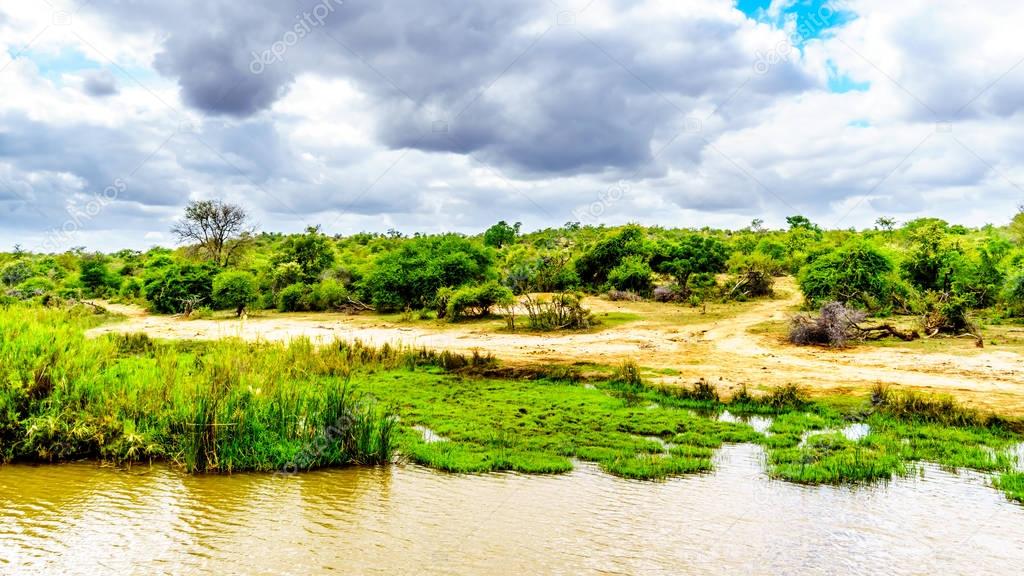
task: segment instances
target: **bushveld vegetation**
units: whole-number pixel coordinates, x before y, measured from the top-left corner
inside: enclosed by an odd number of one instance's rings
[[[690,387],[657,388],[645,383],[640,368],[629,361],[604,378],[585,377],[571,368],[546,368],[505,378],[495,358],[385,346],[378,349],[344,341],[318,347],[302,339],[283,344],[234,341],[159,343],[139,334],[86,339],[84,330],[109,318],[89,307],[47,307],[8,304],[0,308],[0,454],[2,460],[57,461],[90,457],[123,463],[166,459],[194,472],[257,470],[295,471],[324,466],[387,463],[397,453],[417,463],[451,472],[516,471],[527,473],[559,473],[572,469],[572,459],[595,462],[608,473],[628,478],[653,479],[712,470],[714,451],[726,443],[758,443],[766,449],[768,473],[783,480],[810,484],[871,481],[911,473],[921,460],[999,474],[993,482],[1013,498],[1020,498],[1020,476],[1010,450],[1023,440],[1024,424],[967,410],[951,400],[880,388],[860,402],[811,401],[793,386],[721,398],[714,386],[702,381]],[[759,432],[741,420],[755,413],[773,418],[767,432]],[[858,438],[845,433],[854,422],[866,427]],[[717,418],[726,409],[739,419]]]
[[[771,476],[805,484],[869,481],[911,473],[921,460],[997,473],[997,485],[1018,500],[1023,490],[1008,449],[1021,441],[1021,423],[977,414],[949,401],[880,389],[863,402],[810,400],[794,387],[740,392],[727,399],[703,380],[690,387],[655,389],[644,382],[638,365],[627,363],[589,383],[572,367],[506,371],[492,358],[338,342],[318,347],[304,340],[281,344],[234,341],[164,343],[138,335],[86,339],[83,331],[106,318],[80,301],[99,297],[138,303],[157,313],[186,314],[211,306],[241,315],[260,311],[373,311],[456,322],[500,312],[511,327],[540,331],[589,329],[596,320],[582,303],[585,295],[654,300],[672,306],[770,296],[777,276],[795,275],[809,309],[822,312],[796,320],[794,342],[838,345],[883,334],[887,324],[866,325],[866,315],[915,314],[924,335],[978,333],[978,321],[1001,322],[1024,316],[1024,211],[1008,227],[969,229],[928,218],[896,228],[886,221],[873,230],[824,230],[802,217],[791,217],[786,230],[767,230],[757,221],[744,230],[674,230],[634,225],[612,228],[575,225],[523,234],[518,224],[498,223],[480,236],[376,234],[329,236],[315,226],[298,235],[254,233],[243,210],[216,204],[192,206],[176,230],[189,244],[179,249],[154,248],[145,252],[33,254],[18,250],[0,256],[0,459],[42,461],[95,458],[121,462],[168,460],[196,472],[295,469],[391,461],[395,451],[416,462],[454,472],[509,470],[542,473],[565,472],[575,460],[591,461],[619,477],[650,479],[711,470],[714,450],[729,441],[763,444]],[[773,420],[767,432],[715,417],[726,410],[735,415],[767,414]],[[846,433],[853,422],[867,427],[861,436]],[[442,441],[425,438],[420,427],[430,428]]]
[[[871,230],[824,230],[800,215],[789,218],[787,230],[767,230],[759,220],[742,230],[670,229],[630,225],[614,228],[568,225],[524,234],[519,224],[498,223],[479,236],[376,234],[329,236],[315,226],[300,234],[255,233],[242,209],[218,203],[191,203],[184,219],[173,229],[185,244],[181,249],[154,248],[144,252],[125,250],[112,254],[94,254],[77,248],[61,254],[32,254],[20,250],[0,255],[0,296],[9,300],[116,298],[143,304],[155,312],[180,314],[211,307],[251,313],[260,310],[413,312],[456,320],[508,307],[509,297],[541,292],[608,294],[617,299],[645,299],[698,306],[712,300],[747,299],[772,295],[774,276],[795,275],[809,310],[834,302],[876,316],[911,314],[919,316],[922,335],[978,333],[978,321],[998,322],[1024,316],[1024,237],[1019,233],[1024,211],[1007,226],[970,229],[935,219],[918,219],[897,227],[886,218]]]

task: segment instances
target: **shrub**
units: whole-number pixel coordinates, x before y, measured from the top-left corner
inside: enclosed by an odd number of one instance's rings
[[[148,268],[143,283],[143,292],[153,311],[160,313],[172,313],[187,312],[197,304],[211,301],[213,278],[218,269],[211,263],[194,264],[188,263],[182,265],[161,261],[154,267]]]
[[[47,278],[39,277],[33,277],[19,284],[15,290],[15,296],[22,299],[26,299],[41,296],[55,291],[56,287],[55,283]]]
[[[1024,315],[1024,269],[1010,276],[1005,283],[1003,291],[1003,297],[1011,315],[1019,317]]]
[[[574,330],[589,329],[595,322],[591,312],[582,306],[582,295],[574,292],[558,293],[549,299],[544,299],[529,297],[523,299],[521,303],[526,311],[530,329],[539,331]]]
[[[447,302],[447,316],[450,320],[455,321],[468,316],[480,317],[489,314],[492,307],[499,305],[511,305],[514,301],[514,296],[509,288],[499,284],[495,281],[491,281],[476,287],[470,286],[464,287],[452,293]]]
[[[611,271],[620,265],[624,259],[633,256],[646,256],[648,251],[644,239],[644,233],[642,228],[636,225],[630,225],[623,228],[617,233],[598,242],[580,256],[576,262],[576,267],[580,280],[587,286],[597,289],[604,285],[608,282]]]
[[[298,278],[290,277],[295,269],[289,270],[288,285],[300,281],[310,283],[317,281],[322,273],[333,265],[336,257],[332,241],[326,235],[322,234],[319,227],[308,227],[304,234],[291,236],[286,239],[275,259],[274,263],[279,265],[293,263],[298,266]]]
[[[380,312],[390,312],[427,307],[433,303],[439,289],[446,286],[460,286],[484,282],[493,274],[493,256],[491,251],[459,235],[446,235],[415,238],[405,242],[396,250],[383,255],[376,263],[360,286],[363,294]]]
[[[764,254],[755,253],[750,255],[739,255],[731,259],[730,264],[731,276],[727,284],[723,289],[723,295],[726,300],[745,300],[750,298],[769,297],[774,295],[774,289],[775,277],[782,274],[783,270],[780,264]]]
[[[87,294],[93,296],[105,296],[110,290],[118,288],[120,284],[120,277],[112,273],[107,266],[108,260],[106,256],[97,253],[83,256],[79,263],[80,272],[79,279]]]
[[[652,269],[648,264],[645,257],[638,255],[625,257],[621,263],[609,272],[608,281],[613,288],[620,290],[631,291],[643,295],[650,294],[652,289]]]
[[[336,280],[330,279],[326,279],[312,287],[311,302],[312,308],[319,311],[338,310],[342,308],[349,303],[350,299],[348,291],[345,286]]]
[[[273,270],[273,289],[280,290],[288,286],[295,284],[300,283],[303,277],[302,268],[298,262],[289,261],[278,264]]]
[[[30,264],[23,260],[6,264],[0,271],[0,282],[9,287],[16,286],[27,280],[33,276],[34,272]]]
[[[925,298],[925,312],[921,326],[927,335],[932,336],[942,333],[955,335],[966,334],[973,334],[981,344],[980,328],[972,321],[970,314],[970,308],[972,300],[970,296],[954,292],[929,292]]]
[[[309,291],[309,287],[301,283],[297,283],[286,287],[279,292],[277,296],[277,307],[280,312],[290,312],[303,311],[307,309],[307,303],[306,298]]]
[[[644,300],[641,296],[631,291],[615,290],[614,289],[607,292],[607,297],[612,301],[627,301],[634,302]]]
[[[871,310],[891,309],[895,267],[891,260],[874,246],[862,241],[855,240],[811,262],[801,270],[798,280],[808,305],[816,307],[835,301]]]
[[[674,302],[679,300],[681,296],[681,292],[678,286],[672,285],[670,286],[659,286],[654,289],[653,294],[653,299],[658,302]]]
[[[255,277],[250,272],[240,271],[227,271],[219,274],[213,279],[212,294],[214,303],[221,308],[234,308],[237,316],[241,316],[245,309],[256,301],[259,295]]]
[[[678,243],[664,242],[656,247],[650,261],[651,267],[658,272],[674,276],[677,284],[682,287],[687,287],[690,274],[713,274],[725,271],[730,250],[718,239],[695,234],[691,234],[683,238]]]
[[[135,299],[141,297],[142,293],[142,283],[139,279],[132,277],[127,277],[122,283],[119,292],[119,297],[130,299]]]

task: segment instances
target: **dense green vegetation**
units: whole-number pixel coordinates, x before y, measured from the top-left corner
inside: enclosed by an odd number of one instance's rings
[[[810,310],[835,300],[877,315],[896,313],[926,316],[925,333],[974,331],[978,319],[997,321],[1024,316],[1024,244],[1019,215],[1007,226],[970,229],[935,219],[914,220],[899,227],[885,218],[872,230],[824,230],[800,215],[788,218],[788,230],[767,230],[759,220],[743,230],[671,229],[633,225],[614,228],[569,225],[524,234],[519,224],[498,223],[477,237],[452,234],[407,237],[399,233],[329,236],[315,226],[298,235],[253,232],[230,206],[190,206],[190,217],[206,219],[187,223],[183,248],[96,254],[77,249],[59,254],[31,254],[19,250],[0,255],[0,289],[5,299],[40,300],[100,297],[137,301],[160,313],[188,313],[199,308],[298,311],[348,310],[407,311],[459,319],[462,313],[447,314],[454,294],[457,308],[486,313],[508,302],[508,293],[495,289],[502,285],[516,295],[537,292],[611,292],[618,297],[698,304],[709,300],[740,299],[771,295],[773,275],[796,275]],[[204,237],[209,221],[227,213],[233,218],[227,232]]]
[[[55,461],[94,457],[119,462],[167,459],[193,471],[276,470],[359,463],[390,462],[396,422],[390,411],[353,393],[343,375],[360,364],[394,365],[404,360],[393,350],[370,351],[358,346],[315,349],[306,341],[287,346],[251,345],[236,340],[210,344],[156,344],[142,334],[89,340],[83,330],[100,321],[90,308],[57,309],[17,305],[0,309],[0,461],[19,460]]]
[[[1024,424],[966,410],[952,401],[878,389],[870,398],[809,401],[794,386],[737,395],[723,400],[712,385],[700,381],[692,387],[657,389],[643,383],[638,366],[628,363],[601,379],[585,381],[571,368],[549,368],[508,377],[493,358],[337,342],[320,348],[301,338],[286,345],[228,340],[212,342],[155,342],[140,334],[87,339],[83,331],[107,318],[86,307],[54,308],[16,304],[0,307],[0,460],[55,461],[94,457],[117,462],[170,460],[191,471],[298,470],[324,466],[389,462],[394,449],[412,461],[451,472],[513,471],[557,474],[571,469],[573,459],[595,462],[608,473],[628,478],[653,479],[712,470],[714,451],[726,443],[756,443],[765,446],[769,474],[784,480],[810,484],[872,481],[912,473],[919,461],[1002,474],[993,481],[1011,497],[1020,498],[1020,477],[1010,450],[1023,440]],[[756,414],[772,418],[767,432],[760,433],[741,419]],[[854,422],[864,427],[859,437],[846,432]],[[718,418],[726,409],[740,420]]]

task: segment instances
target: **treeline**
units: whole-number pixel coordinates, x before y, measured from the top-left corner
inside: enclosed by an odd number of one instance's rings
[[[742,230],[672,229],[634,225],[617,227],[583,226],[578,223],[524,234],[519,225],[500,222],[476,237],[453,234],[407,236],[397,232],[330,236],[317,227],[298,234],[257,233],[245,226],[244,210],[215,203],[193,203],[175,230],[187,245],[175,250],[164,248],[103,254],[74,249],[60,254],[34,254],[18,250],[0,255],[0,286],[4,300],[112,298],[141,302],[158,313],[187,313],[202,309],[309,311],[372,309],[381,312],[422,311],[455,318],[484,313],[523,294],[539,292],[607,293],[613,298],[639,298],[695,304],[714,299],[746,299],[771,294],[775,276],[795,275],[811,309],[835,301],[879,315],[894,313],[935,314],[956,324],[972,310],[985,309],[993,317],[1024,317],[1024,209],[1006,226],[971,229],[928,217],[900,225],[883,217],[872,230],[825,230],[801,215],[790,217],[786,229],[769,230],[758,220]],[[230,213],[235,225],[217,228],[217,217]]]

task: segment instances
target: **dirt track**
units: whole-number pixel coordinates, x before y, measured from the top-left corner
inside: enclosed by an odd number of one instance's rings
[[[925,391],[951,394],[970,404],[1004,414],[1024,414],[1024,355],[1010,351],[977,350],[969,341],[949,341],[948,352],[922,352],[908,347],[886,348],[863,346],[840,351],[818,348],[798,348],[782,342],[777,336],[752,334],[749,329],[766,321],[787,319],[801,298],[791,284],[785,283],[778,299],[750,304],[719,320],[703,321],[692,312],[686,323],[674,322],[651,312],[665,309],[663,305],[644,303],[615,303],[596,299],[586,302],[598,314],[612,311],[636,314],[642,319],[594,333],[549,335],[499,333],[495,324],[442,325],[429,322],[410,324],[388,322],[376,316],[350,316],[335,314],[276,315],[240,320],[186,320],[148,315],[135,307],[111,306],[113,310],[129,316],[126,321],[97,328],[91,334],[114,332],[145,332],[156,338],[199,339],[239,337],[251,340],[286,340],[300,336],[322,341],[358,339],[378,345],[386,342],[457,351],[486,350],[507,363],[588,363],[612,365],[629,358],[660,375],[653,377],[665,383],[688,384],[702,377],[715,383],[726,393],[745,384],[754,389],[795,382],[816,394],[864,391],[879,382]]]

